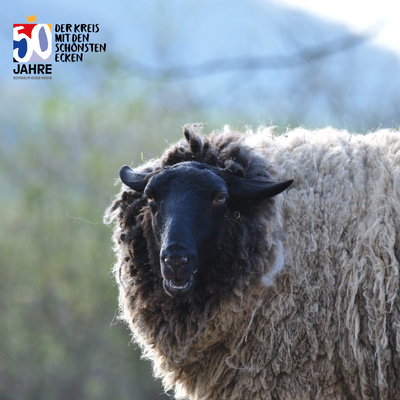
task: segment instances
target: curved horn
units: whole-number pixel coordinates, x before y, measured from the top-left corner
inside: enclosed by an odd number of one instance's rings
[[[273,182],[254,179],[250,179],[240,178],[235,177],[232,181],[228,183],[228,190],[232,198],[239,200],[247,199],[252,200],[273,197],[287,189],[293,182],[293,180],[289,180],[281,182]]]
[[[140,173],[142,172],[137,172],[128,166],[126,165],[119,170],[119,175],[123,183],[128,186],[134,190],[138,192],[143,192],[147,184],[148,180],[148,174]]]

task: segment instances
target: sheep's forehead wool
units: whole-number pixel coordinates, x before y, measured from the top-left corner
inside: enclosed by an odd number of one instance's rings
[[[185,193],[185,190],[195,190],[199,193],[207,193],[218,188],[226,190],[226,186],[222,178],[218,176],[210,170],[203,169],[199,169],[189,163],[185,163],[181,167],[180,163],[178,168],[167,169],[152,177],[148,184],[147,189],[157,193],[162,192],[164,193],[172,191],[174,192]]]
[[[220,246],[218,259],[201,278],[197,292],[188,301],[178,301],[168,297],[162,289],[158,252],[149,249],[157,249],[147,204],[142,195],[124,187],[107,212],[106,219],[115,222],[114,239],[117,261],[114,271],[120,290],[121,318],[130,324],[134,339],[142,348],[144,356],[152,360],[156,377],[162,378],[165,390],[173,390],[177,398],[204,399],[397,399],[400,392],[400,273],[400,131],[383,130],[365,135],[356,135],[330,128],[314,131],[297,129],[278,136],[273,128],[261,128],[256,131],[234,132],[228,127],[207,137],[202,135],[197,125],[185,130],[185,139],[170,148],[158,159],[142,167],[144,171],[160,171],[180,163],[193,161],[228,170],[237,176],[253,178],[258,177],[277,180],[295,179],[288,191],[271,199],[237,210],[227,210],[225,237]]]

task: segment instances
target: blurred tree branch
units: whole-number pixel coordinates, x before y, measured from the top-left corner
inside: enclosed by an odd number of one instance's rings
[[[284,69],[293,68],[325,58],[341,52],[347,51],[363,44],[375,36],[380,29],[374,26],[362,34],[350,34],[342,38],[337,39],[314,46],[301,49],[295,53],[283,55],[277,55],[253,57],[234,57],[217,59],[202,63],[193,65],[179,65],[168,67],[154,67],[135,61],[129,66],[132,72],[138,76],[145,79],[154,79],[165,78],[171,80],[191,79],[203,77],[225,72],[261,70],[272,69]]]

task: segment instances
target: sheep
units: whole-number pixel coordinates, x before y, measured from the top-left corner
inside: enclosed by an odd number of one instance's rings
[[[119,171],[123,187],[106,212],[105,222],[114,224],[113,238],[117,260],[113,270],[119,287],[120,318],[129,325],[135,342],[141,347],[143,356],[152,361],[155,377],[161,378],[166,392],[174,392],[177,399],[287,399],[400,399],[400,132],[381,130],[363,136],[329,128],[315,131],[298,128],[278,137],[272,128],[260,128],[256,131],[236,132],[227,127],[206,137],[200,125],[188,125],[183,128],[185,138],[165,151],[162,156],[136,169],[125,166]]]

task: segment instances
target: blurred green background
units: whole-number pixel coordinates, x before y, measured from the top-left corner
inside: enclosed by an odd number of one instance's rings
[[[140,360],[140,351],[130,343],[130,335],[126,327],[117,321],[117,288],[110,272],[114,261],[111,239],[111,228],[102,224],[103,213],[119,189],[115,184],[119,168],[125,163],[137,165],[160,154],[166,145],[181,137],[183,122],[206,118],[196,113],[182,112],[165,104],[159,109],[145,105],[148,99],[138,94],[110,100],[102,94],[105,86],[99,83],[99,94],[94,94],[90,100],[70,97],[57,88],[27,99],[27,90],[4,101],[0,112],[2,124],[0,140],[0,257],[1,261],[0,296],[0,400],[73,399],[166,399],[160,383],[153,380],[149,362]],[[23,115],[18,116],[19,102],[25,104]],[[117,79],[114,86],[122,87],[128,83]]]
[[[33,7],[25,0],[7,9],[7,23],[0,36],[2,54],[10,54],[11,24],[22,20],[33,11],[41,22],[99,23],[101,28],[98,41],[107,43],[107,53],[87,55],[83,64],[53,64],[53,81],[13,81],[11,60],[1,61],[0,156],[0,400],[117,399],[146,400],[167,398],[160,384],[152,378],[150,364],[140,359],[140,351],[131,343],[127,327],[117,321],[117,288],[110,272],[114,261],[110,228],[102,223],[103,212],[119,189],[115,184],[119,168],[124,164],[137,165],[161,154],[164,148],[181,137],[182,126],[189,122],[205,122],[205,132],[227,125],[244,130],[248,125],[273,124],[281,131],[301,125],[311,128],[328,125],[363,132],[383,126],[399,126],[400,94],[399,57],[357,40],[344,52],[336,45],[354,38],[344,29],[309,16],[279,7],[275,3],[254,1],[178,2],[151,1],[111,10],[107,2],[81,10],[79,1],[57,8],[44,0]],[[127,16],[134,23],[117,25],[113,21]],[[269,63],[253,57],[266,56]],[[320,50],[317,58],[309,49]],[[181,77],[197,70],[197,75]],[[127,46],[132,57],[126,57]],[[288,60],[295,60],[288,69]]]

